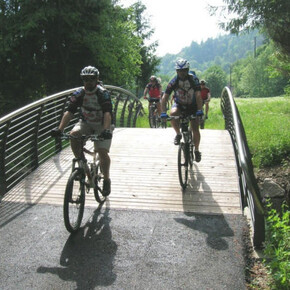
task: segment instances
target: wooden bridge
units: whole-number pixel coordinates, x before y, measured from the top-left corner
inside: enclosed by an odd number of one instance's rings
[[[239,195],[239,189],[234,152],[228,131],[222,130],[201,130],[201,142],[200,149],[202,153],[202,161],[194,164],[192,169],[189,173],[189,185],[183,194],[178,180],[177,161],[177,146],[173,145],[174,132],[172,128],[161,129],[121,128],[115,130],[110,154],[112,162],[111,167],[112,192],[109,198],[111,208],[156,210],[167,211],[178,211],[211,214],[241,214]],[[41,203],[52,204],[62,204],[66,183],[71,170],[71,160],[73,156],[69,147],[57,155],[46,161],[5,195],[2,201],[33,204]],[[86,196],[86,206],[97,207],[92,193]]]
[[[109,85],[105,87],[110,91],[114,106],[113,113],[116,127],[110,154],[112,160],[111,169],[112,191],[106,206],[116,209],[131,209],[212,214],[217,215],[230,214],[242,214],[245,207],[249,207],[253,229],[253,244],[260,247],[264,240],[264,214],[259,191],[253,171],[250,152],[248,146],[244,129],[236,105],[229,89],[225,87],[221,96],[221,106],[225,121],[225,130],[201,130],[201,143],[202,161],[194,164],[189,173],[189,185],[183,193],[178,181],[177,166],[177,146],[173,146],[174,131],[170,128],[166,129],[146,129],[136,128],[137,120],[144,110],[141,101],[130,92],[124,89]],[[44,204],[61,205],[67,180],[70,173],[72,154],[70,148],[62,150],[65,142],[50,137],[50,131],[58,125],[65,110],[69,96],[75,89],[72,89],[44,98],[7,115],[0,119],[0,198],[12,208],[0,214],[1,221],[10,220],[26,205]],[[96,207],[97,205],[92,194],[87,194],[86,206]],[[78,118],[77,114],[66,130],[69,131]]]

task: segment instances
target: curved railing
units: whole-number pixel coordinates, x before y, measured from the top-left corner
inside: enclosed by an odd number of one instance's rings
[[[228,87],[225,87],[221,95],[221,107],[225,120],[225,128],[229,131],[234,149],[235,153],[239,180],[240,194],[240,198],[242,211],[247,205],[250,211],[253,228],[253,242],[254,246],[259,247],[261,246],[265,239],[265,231],[264,210],[261,201],[261,197],[260,193],[253,170],[253,167],[251,159],[251,154],[248,145],[244,128],[236,104]]]
[[[67,142],[50,138],[50,131],[59,125],[61,119],[66,108],[68,97],[76,88],[74,88],[44,98],[26,106],[7,115],[0,119],[0,198],[21,180],[42,163],[61,150],[63,146],[67,146]],[[130,92],[124,89],[115,86],[105,85],[106,89],[110,91],[113,104],[113,119],[116,127],[135,127],[137,119],[143,109],[142,104],[138,98]],[[78,119],[78,113],[66,128],[66,132],[70,130]]]

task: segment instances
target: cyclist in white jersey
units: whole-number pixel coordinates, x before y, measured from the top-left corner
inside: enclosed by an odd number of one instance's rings
[[[104,138],[104,140],[94,142],[94,150],[99,153],[100,162],[104,176],[103,195],[108,196],[111,191],[110,168],[110,158],[109,154],[112,138],[112,132],[111,128],[112,118],[112,102],[108,91],[103,87],[99,81],[99,70],[92,66],[87,66],[82,70],[80,75],[83,81],[84,86],[74,92],[70,97],[67,110],[64,114],[62,119],[58,128],[53,130],[51,136],[60,136],[64,129],[69,123],[75,113],[80,109],[81,119],[73,128],[70,134],[77,137],[94,134],[99,135]],[[84,158],[81,154],[81,142],[77,139],[71,139],[71,148],[76,158]]]

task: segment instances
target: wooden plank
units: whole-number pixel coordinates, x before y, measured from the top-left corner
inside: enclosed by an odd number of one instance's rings
[[[201,130],[201,140],[200,149],[202,153],[202,161],[194,164],[189,173],[189,186],[184,194],[181,189],[178,181],[177,164],[177,154],[178,146],[173,145],[174,132],[172,128],[159,129],[123,128],[115,130],[110,155],[112,160],[111,165],[112,192],[105,206],[112,208],[146,210],[181,211],[210,214],[241,214],[239,199],[239,191],[234,154],[230,137],[227,131],[219,130]],[[2,201],[13,203],[25,203],[32,204],[41,203],[62,205],[66,183],[70,173],[72,154],[69,147],[59,154],[47,161],[6,194]],[[98,207],[92,192],[86,196],[86,206]],[[88,144],[87,148],[92,149],[92,144]]]

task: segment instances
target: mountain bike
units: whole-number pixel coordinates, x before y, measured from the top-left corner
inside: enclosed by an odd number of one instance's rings
[[[179,181],[182,188],[184,190],[186,189],[188,182],[188,167],[192,168],[193,162],[195,160],[194,153],[194,148],[192,132],[190,128],[189,127],[189,122],[192,120],[196,119],[196,116],[192,115],[189,116],[182,113],[180,116],[171,116],[166,120],[179,119],[180,121],[180,127],[182,135],[182,138],[179,145],[178,152],[178,171]]]
[[[104,177],[102,172],[98,155],[95,151],[91,152],[84,147],[87,140],[94,141],[104,140],[95,135],[76,137],[64,133],[61,138],[64,139],[77,139],[81,140],[82,155],[84,156],[84,153],[90,154],[93,158],[93,160],[89,162],[84,158],[74,158],[72,161],[72,170],[66,185],[63,207],[64,222],[67,230],[72,233],[77,231],[81,224],[84,212],[85,198],[85,194],[90,192],[91,183],[93,186],[93,190],[95,198],[98,203],[103,203],[106,199],[106,197],[102,195],[103,181]]]
[[[149,122],[150,128],[159,128],[161,125],[161,120],[159,114],[158,115],[157,105],[155,101],[151,102],[150,101],[149,110]]]

